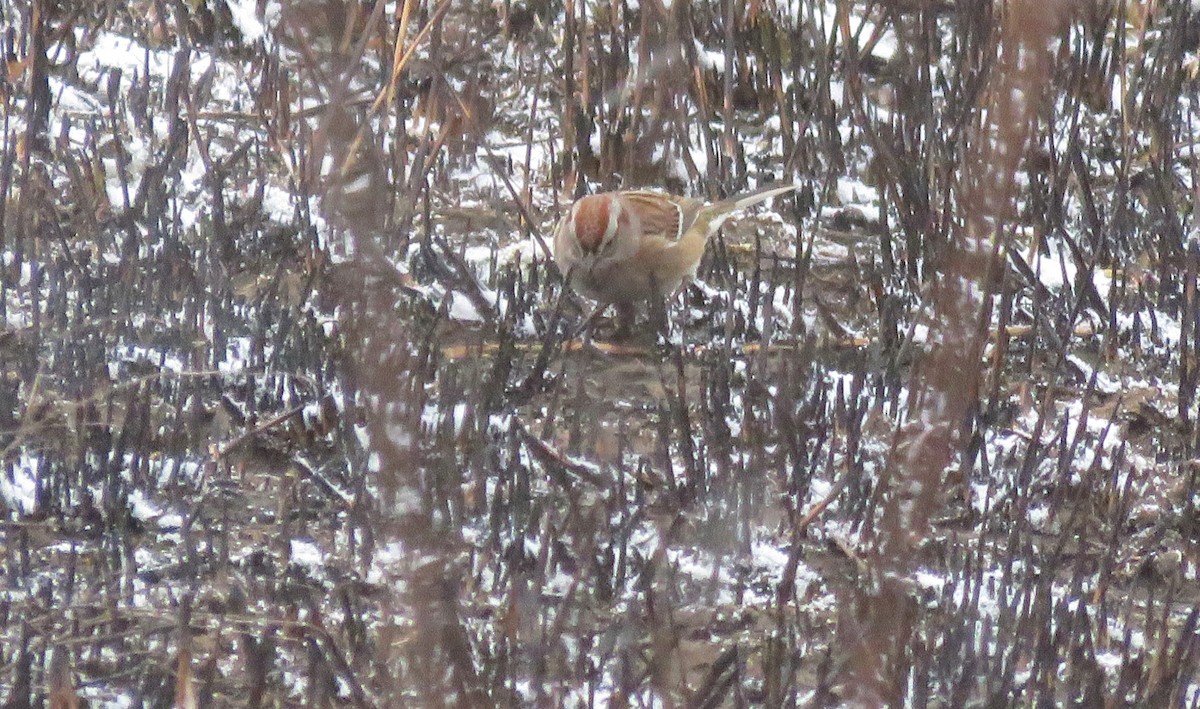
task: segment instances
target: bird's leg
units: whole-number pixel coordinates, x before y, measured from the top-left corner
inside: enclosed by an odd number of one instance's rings
[[[572,335],[571,339],[578,339],[584,332],[588,331],[595,322],[603,313],[609,304],[601,302],[597,305],[583,322]]]
[[[667,298],[656,294],[649,299],[648,311],[651,324],[654,332],[663,336],[664,340],[668,340],[670,328],[668,314],[668,302]]]
[[[624,339],[630,336],[632,332],[632,328],[636,315],[636,308],[633,302],[627,301],[616,303],[618,326],[613,335],[614,339]]]
[[[669,340],[668,294],[662,293],[656,273],[650,272],[649,277],[651,295],[648,306],[648,315],[653,332],[663,337],[664,341]]]

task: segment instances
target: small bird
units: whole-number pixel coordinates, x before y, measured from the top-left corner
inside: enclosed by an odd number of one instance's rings
[[[733,212],[795,189],[796,185],[777,184],[712,203],[650,191],[618,191],[585,196],[576,201],[557,226],[554,241],[554,255],[560,271],[576,291],[591,299],[618,307],[621,331],[627,329],[636,302],[671,295],[694,276],[708,239]]]

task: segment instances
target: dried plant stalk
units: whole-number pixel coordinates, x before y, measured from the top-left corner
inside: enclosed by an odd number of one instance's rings
[[[929,295],[928,340],[915,370],[908,403],[908,419],[900,429],[881,486],[887,486],[880,518],[871,538],[867,579],[842,611],[838,630],[849,654],[844,687],[851,706],[898,706],[904,695],[908,671],[906,662],[918,609],[908,581],[917,564],[917,550],[930,534],[930,520],[943,496],[942,475],[954,459],[964,422],[977,399],[983,371],[980,362],[988,318],[989,283],[998,259],[1001,230],[1011,218],[1018,195],[1017,174],[1031,136],[1052,67],[1051,45],[1061,28],[1065,3],[1022,0],[1005,5],[999,30],[999,55],[982,108],[982,123],[964,157],[959,202],[961,211],[941,276],[933,282]]]

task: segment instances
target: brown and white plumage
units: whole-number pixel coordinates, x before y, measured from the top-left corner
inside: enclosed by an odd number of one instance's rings
[[[713,203],[694,199],[646,191],[609,192],[580,198],[558,224],[554,241],[555,259],[575,290],[594,300],[625,305],[653,297],[671,295],[694,276],[708,239],[733,212],[795,189],[795,185],[775,185]]]

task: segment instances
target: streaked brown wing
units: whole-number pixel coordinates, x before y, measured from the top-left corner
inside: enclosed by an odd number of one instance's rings
[[[698,212],[703,203],[696,200],[646,191],[631,191],[622,193],[625,204],[638,215],[643,234],[658,234],[669,241],[676,241],[695,220]]]

